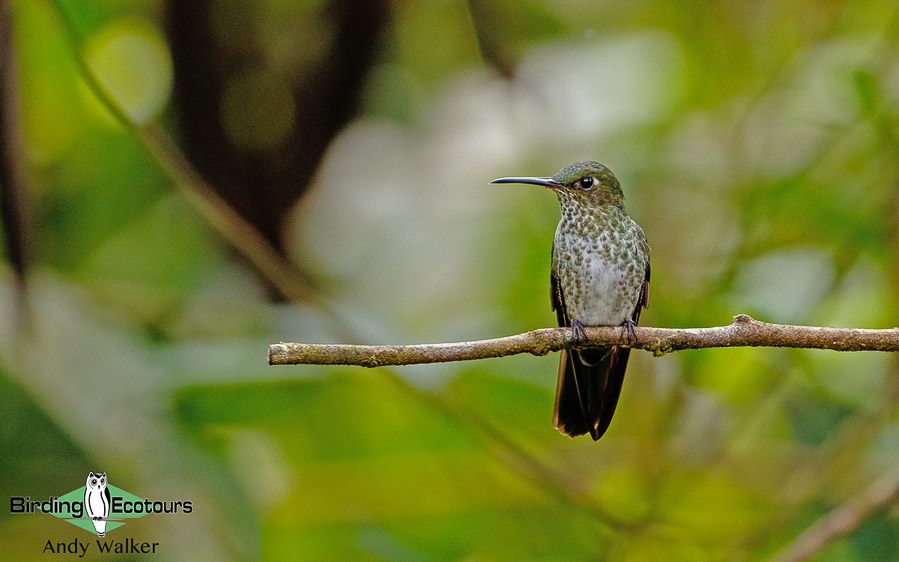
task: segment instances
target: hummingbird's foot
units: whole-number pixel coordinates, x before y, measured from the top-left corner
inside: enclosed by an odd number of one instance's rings
[[[572,332],[573,340],[576,345],[584,345],[587,341],[587,337],[584,328],[583,324],[577,319],[573,319],[571,323]]]
[[[621,325],[621,338],[628,347],[632,346],[637,340],[634,328],[636,327],[635,322],[631,319],[626,319]]]

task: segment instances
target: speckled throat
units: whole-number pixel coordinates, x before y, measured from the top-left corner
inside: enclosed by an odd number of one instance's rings
[[[574,193],[558,190],[561,209],[561,219],[556,230],[553,247],[552,268],[559,280],[569,317],[586,326],[618,326],[632,316],[638,303],[649,257],[649,250],[643,230],[627,215],[623,204],[592,205]]]

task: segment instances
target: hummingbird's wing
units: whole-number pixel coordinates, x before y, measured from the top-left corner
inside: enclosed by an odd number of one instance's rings
[[[645,276],[642,284],[641,291],[632,319],[635,325],[638,323],[641,311],[649,306],[649,288],[651,272],[650,261],[650,249],[644,233],[640,226],[634,223],[634,226],[639,230],[640,250],[643,255],[645,263]]]

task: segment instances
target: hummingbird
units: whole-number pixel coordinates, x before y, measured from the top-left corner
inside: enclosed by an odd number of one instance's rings
[[[650,249],[643,230],[626,212],[623,193],[616,177],[605,165],[592,161],[581,161],[567,166],[551,177],[502,177],[489,183],[514,183],[539,185],[554,190],[560,203],[561,215],[553,240],[550,282],[551,305],[560,327],[570,327],[576,342],[586,341],[584,326],[620,326],[630,345],[642,309],[648,306],[650,273]],[[590,348],[562,350],[560,360],[552,425],[562,433],[573,437],[589,433],[595,442],[606,432],[617,406],[630,351],[628,346],[614,345]]]

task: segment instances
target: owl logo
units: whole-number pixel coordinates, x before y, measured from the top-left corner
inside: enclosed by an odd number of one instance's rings
[[[92,521],[97,533],[98,537],[104,538],[106,529],[106,520],[110,511],[110,492],[107,487],[107,482],[106,473],[98,473],[90,472],[87,478],[84,499],[84,509],[86,513]]]

